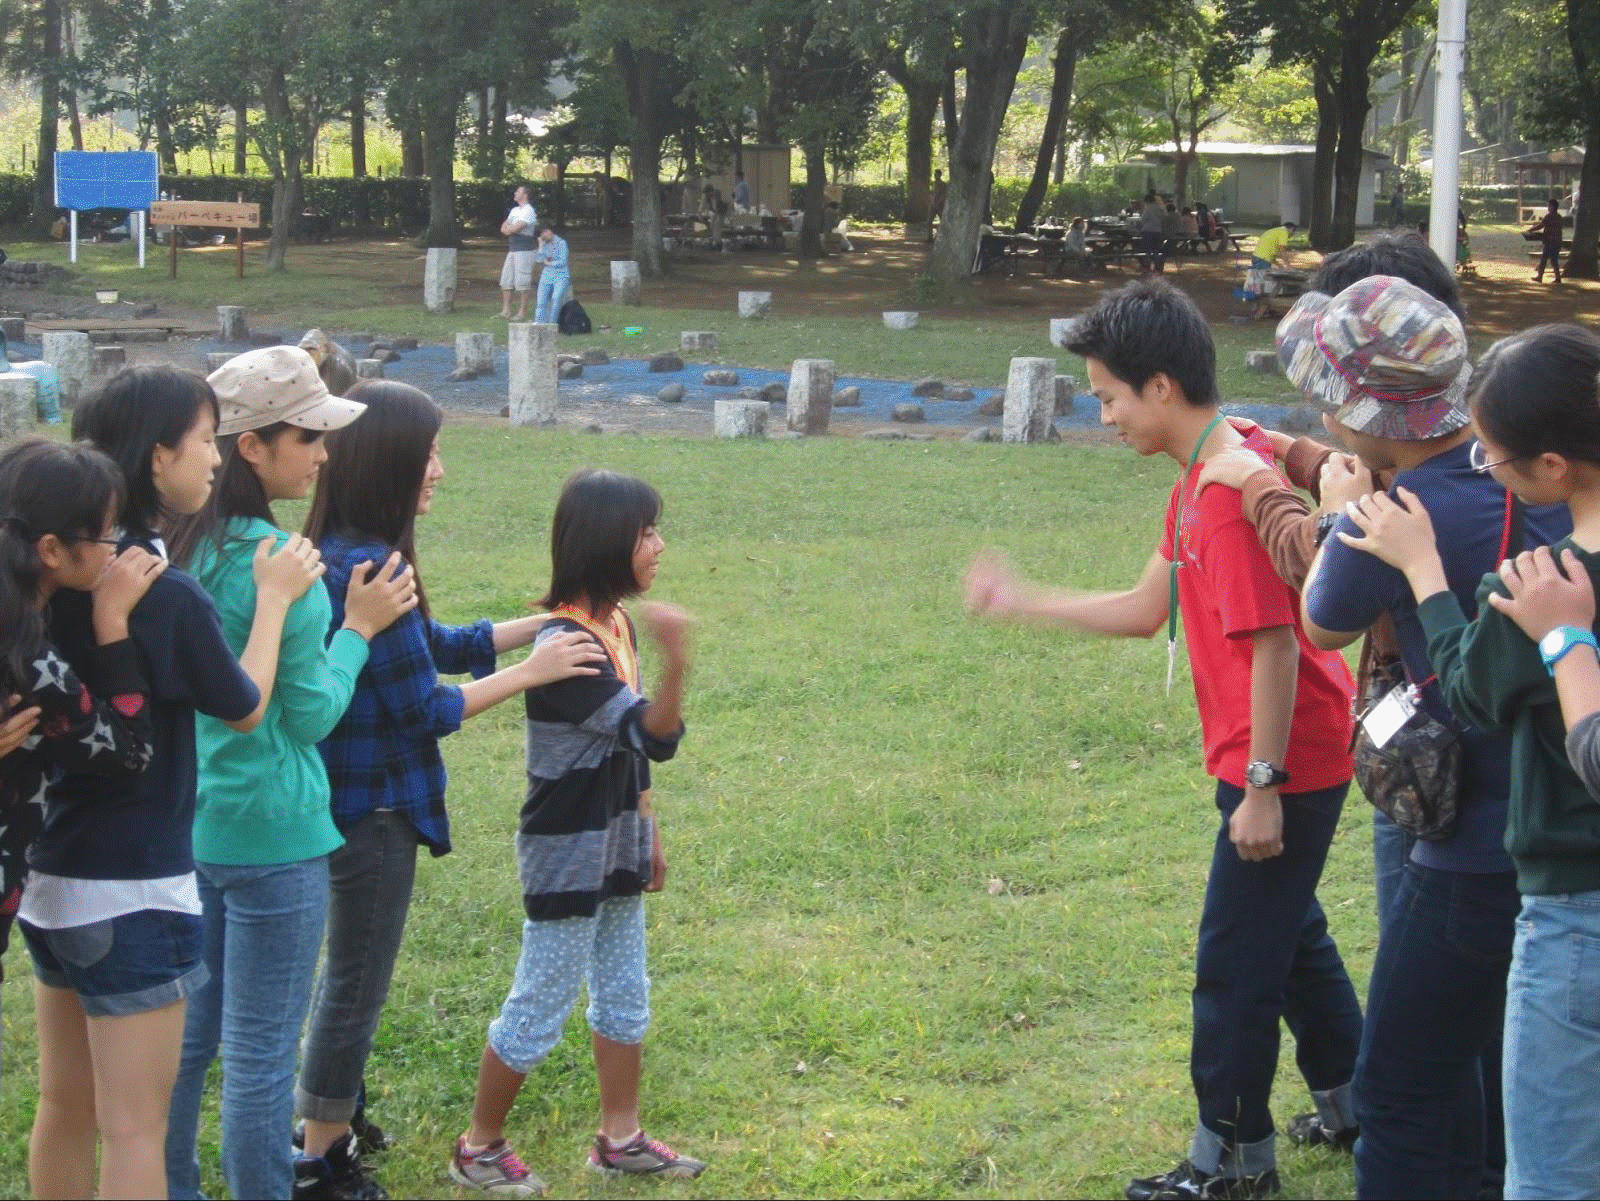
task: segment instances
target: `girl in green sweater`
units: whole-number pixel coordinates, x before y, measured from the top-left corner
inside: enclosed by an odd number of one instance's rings
[[[222,1091],[222,1168],[234,1197],[289,1198],[293,1187],[291,1136],[296,1050],[322,937],[328,894],[327,854],[343,843],[330,817],[328,778],[316,745],[343,715],[368,654],[368,641],[417,604],[413,574],[396,553],[377,571],[355,573],[347,590],[344,624],[330,636],[331,598],[320,580],[291,608],[285,621],[273,695],[262,723],[248,734],[201,716],[196,727],[199,783],[193,843],[205,926],[203,955],[211,977],[187,1010],[181,1070],[173,1095],[166,1149],[169,1196],[190,1199],[200,1195],[196,1132],[205,1075],[220,1045],[225,1049]],[[248,634],[257,598],[250,568],[253,550],[264,538],[289,539],[272,517],[273,501],[305,499],[327,457],[323,434],[359,419],[366,406],[330,396],[311,358],[301,349],[277,345],[236,356],[209,377],[220,406],[219,439],[222,463],[209,505],[174,532],[172,552],[215,600],[227,640],[238,649]]]

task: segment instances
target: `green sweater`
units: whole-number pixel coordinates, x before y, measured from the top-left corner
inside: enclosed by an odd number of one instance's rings
[[[1453,714],[1482,728],[1510,730],[1512,742],[1506,848],[1516,864],[1520,892],[1528,896],[1600,891],[1600,802],[1588,792],[1571,766],[1566,750],[1566,732],[1554,683],[1534,643],[1512,621],[1486,602],[1490,592],[1506,592],[1497,574],[1489,574],[1480,585],[1478,618],[1468,623],[1454,595],[1446,591],[1425,599],[1416,611],[1428,638],[1429,655]],[[1600,555],[1583,551],[1568,538],[1552,546],[1553,555],[1568,547],[1577,552],[1600,592]]]
[[[296,863],[325,854],[343,845],[329,812],[330,786],[317,746],[343,715],[368,656],[368,644],[357,633],[341,629],[328,641],[332,604],[321,580],[290,608],[285,621],[273,693],[262,722],[246,735],[218,720],[197,713],[198,796],[192,841],[197,861],[240,866]],[[190,572],[214,599],[229,646],[239,655],[248,642],[257,597],[251,566],[257,542],[271,535],[280,546],[289,536],[263,520],[238,518],[228,521],[221,555],[212,539],[204,539],[194,556]]]

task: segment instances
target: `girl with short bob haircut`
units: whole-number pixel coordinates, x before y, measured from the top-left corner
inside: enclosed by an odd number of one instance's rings
[[[643,604],[636,610],[664,661],[654,700],[642,695],[634,625],[621,603],[653,586],[664,544],[658,532],[661,496],[642,480],[608,471],[579,471],[569,478],[556,507],[552,533],[552,584],[542,602],[550,607],[550,621],[540,640],[586,631],[606,648],[607,662],[598,676],[532,687],[525,696],[528,789],[518,824],[517,851],[524,912],[521,952],[510,992],[487,1032],[470,1126],[457,1142],[448,1170],[457,1184],[493,1195],[533,1195],[545,1189],[505,1140],[505,1121],[527,1074],[557,1045],[585,978],[601,1109],[600,1128],[589,1150],[588,1166],[607,1174],[697,1177],[707,1166],[644,1134],[638,1115],[643,1040],[649,1021],[643,893],[662,889],[668,871],[650,801],[650,762],[672,759],[683,733],[682,712],[691,618],[669,605]]]
[[[1593,581],[1600,578],[1600,336],[1575,325],[1545,325],[1494,343],[1479,364],[1469,401],[1478,437],[1473,463],[1528,504],[1566,503],[1573,517],[1573,534],[1550,547],[1523,552],[1483,579],[1477,617],[1469,624],[1447,586],[1428,515],[1402,487],[1398,501],[1377,493],[1352,504],[1351,516],[1365,536],[1338,535],[1406,572],[1429,640],[1429,654],[1453,713],[1478,726],[1512,731],[1512,747],[1506,847],[1516,866],[1522,902],[1508,983],[1502,1076],[1507,1144],[1506,1197],[1600,1196],[1600,1127],[1593,1119],[1593,1100],[1600,1086],[1600,956],[1582,954],[1583,945],[1600,945],[1600,808],[1571,763],[1556,681],[1594,651]],[[1558,560],[1569,578],[1586,578],[1591,600],[1576,625],[1570,610],[1538,606],[1528,589],[1554,586]],[[1574,754],[1587,760],[1579,741],[1592,726],[1575,729]]]
[[[205,979],[191,837],[196,789],[194,713],[207,712],[244,730],[255,728],[271,695],[281,627],[288,608],[321,573],[313,547],[302,539],[271,555],[265,542],[252,555],[259,601],[243,660],[235,661],[210,599],[188,574],[171,567],[158,576],[131,615],[128,627],[148,676],[152,732],[150,761],[142,774],[111,779],[69,767],[47,786],[44,827],[29,856],[31,872],[19,916],[39,980],[35,1003],[40,1049],[40,1097],[30,1145],[30,1180],[34,1196],[88,1196],[94,1192],[95,1139],[101,1136],[100,1193],[117,1196],[166,1196],[163,1146],[187,998]],[[215,465],[216,399],[205,381],[171,368],[141,367],[121,372],[75,412],[73,436],[87,439],[117,463],[124,486],[118,531],[104,536],[164,558],[163,522],[197,511],[208,498]],[[67,662],[80,670],[94,658],[97,641],[89,596],[61,589],[50,600],[52,637]]]
[[[332,602],[321,580],[291,606],[284,627],[272,700],[259,727],[243,734],[204,714],[197,719],[198,793],[193,841],[204,922],[203,958],[210,976],[188,1007],[181,1067],[173,1097],[166,1151],[169,1197],[200,1196],[197,1129],[207,1069],[222,1047],[222,1168],[234,1197],[289,1198],[293,1188],[291,1133],[297,1044],[308,1003],[328,905],[328,855],[343,842],[329,813],[329,780],[317,746],[341,717],[368,656],[368,642],[415,604],[415,587],[397,552],[381,568],[360,563],[348,586],[343,624],[330,632]],[[219,399],[221,469],[209,503],[175,530],[171,551],[215,601],[229,646],[243,649],[258,601],[251,566],[254,549],[265,538],[282,545],[292,537],[274,522],[272,503],[305,499],[327,457],[323,436],[360,418],[365,406],[331,397],[312,358],[301,348],[274,345],[235,356],[208,379]]]
[[[418,606],[373,639],[347,710],[320,748],[331,785],[333,821],[346,842],[329,856],[330,891],[325,962],[314,992],[295,1104],[305,1120],[304,1154],[294,1161],[295,1193],[299,1198],[371,1195],[375,1185],[362,1162],[351,1125],[358,1117],[364,1071],[398,954],[413,888],[418,845],[441,857],[452,847],[445,800],[446,774],[438,743],[471,717],[530,687],[577,675],[594,675],[603,653],[586,634],[571,631],[543,640],[523,661],[496,672],[497,654],[531,644],[545,616],[447,626],[432,618],[419,574],[416,580]],[[367,406],[359,421],[328,436],[328,458],[305,529],[327,562],[334,623],[343,622],[347,581],[396,550],[416,569],[415,519],[429,512],[443,468],[438,445],[443,413],[427,394],[400,382],[368,381],[349,390],[346,399]],[[439,681],[439,673],[470,673],[476,678],[460,686]]]
[[[149,687],[128,634],[128,614],[165,565],[160,559],[134,547],[117,556],[109,534],[121,499],[121,479],[114,464],[90,446],[27,437],[0,450],[0,629],[6,632],[0,647],[0,697],[10,696],[5,712],[31,708],[41,719],[36,742],[0,757],[0,958],[4,955],[23,892],[28,848],[42,827],[42,793],[48,771],[69,766],[107,776],[142,772],[150,757]],[[81,680],[49,640],[44,609],[50,597],[61,588],[92,590],[96,649]]]

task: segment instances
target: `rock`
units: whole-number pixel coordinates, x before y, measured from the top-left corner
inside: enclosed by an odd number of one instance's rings
[[[968,432],[962,440],[972,443],[984,443],[997,440],[992,429],[988,427],[979,427]]]
[[[766,385],[760,390],[760,397],[768,403],[787,403],[787,387],[784,383],[774,382]]]
[[[577,354],[566,352],[560,352],[556,357],[558,366],[570,363],[582,363],[581,356]]]
[[[354,385],[359,376],[356,362],[345,348],[341,346],[319,328],[306,331],[299,341],[299,347],[307,352],[317,365],[319,374],[332,395],[342,396]]]
[[[548,427],[555,424],[558,399],[556,356],[558,329],[552,324],[511,323],[508,328],[508,391],[510,423],[514,426]]]
[[[1051,345],[1064,349],[1075,334],[1080,318],[1054,318],[1049,320],[1049,340]]]
[[[682,371],[685,363],[677,353],[665,352],[651,356],[648,366],[648,371],[652,373],[666,373]]]
[[[636,306],[641,304],[641,276],[639,262],[630,260],[611,260],[610,264],[611,302],[615,305],[631,305]]]
[[[663,387],[657,394],[657,400],[666,404],[680,403],[686,395],[686,389],[682,383],[670,383]]]
[[[894,405],[891,411],[891,419],[898,422],[909,423],[923,422],[926,418],[925,410],[922,405],[911,403],[903,403]]]
[[[26,341],[25,330],[25,319],[18,317],[0,318],[0,332],[8,343],[19,344]]]
[[[737,398],[744,399],[756,399],[762,396],[763,390],[752,386],[747,386],[740,389],[737,394]]]
[[[20,372],[0,372],[0,438],[8,439],[31,432],[37,423],[39,382],[33,375]]]
[[[976,393],[970,388],[962,386],[945,387],[942,399],[957,402],[970,402],[976,398]]]
[[[1261,374],[1282,374],[1282,366],[1276,351],[1252,350],[1245,353],[1245,366],[1251,372]]]
[[[222,305],[217,307],[219,339],[225,342],[244,342],[249,340],[249,332],[244,309],[239,306]]]
[[[347,335],[345,341],[352,345],[365,345],[370,350],[376,341],[375,335],[369,332],[355,332]]]
[[[427,312],[447,312],[452,310],[457,281],[457,249],[448,247],[431,247],[426,250],[423,290],[423,303]]]
[[[987,417],[997,417],[1003,415],[1005,398],[1004,393],[995,393],[986,398],[978,407],[977,411],[979,415]]]
[[[384,362],[371,358],[363,358],[356,361],[356,374],[358,379],[384,379]]]
[[[605,349],[598,347],[588,347],[583,350],[580,355],[582,362],[588,365],[605,365],[611,361],[608,353]]]
[[[586,424],[581,428],[580,432],[593,435],[599,435],[604,433],[603,427],[597,423],[590,422]]]
[[[703,381],[707,386],[730,387],[739,385],[740,377],[736,371],[728,370],[712,370],[704,373]]]
[[[906,432],[905,437],[906,441],[921,442],[931,442],[935,440],[935,435],[931,433],[911,432]]]
[[[860,407],[862,403],[860,386],[848,386],[834,391],[832,403],[834,408],[841,408]]]
[[[771,311],[773,294],[769,291],[739,291],[737,301],[739,317],[745,319],[757,319],[766,317]]]
[[[558,364],[558,378],[565,380],[579,379],[583,376],[584,368],[582,362],[565,362]]]
[[[91,353],[91,374],[103,376],[114,374],[126,366],[126,348],[119,345],[94,347]]]
[[[680,349],[685,351],[704,350],[718,350],[719,341],[718,334],[713,331],[680,331]]]
[[[761,438],[766,436],[768,421],[768,406],[760,401],[738,400],[718,400],[714,402],[713,424],[715,436],[721,438]]]
[[[930,377],[918,381],[912,386],[911,396],[922,398],[942,398],[945,393],[945,385],[943,381]]]
[[[907,330],[916,328],[918,324],[919,314],[913,311],[883,311],[882,320],[885,327],[894,330]]]
[[[469,381],[477,378],[478,373],[470,368],[458,368],[452,371],[445,377],[447,382],[457,383]]]
[[[1054,405],[1053,410],[1055,417],[1071,414],[1074,410],[1078,381],[1075,376],[1058,374],[1054,380]]]
[[[69,407],[74,406],[85,391],[91,370],[91,342],[87,333],[74,331],[47,331],[41,334],[42,359],[56,368],[59,375],[61,403]]]
[[[401,356],[391,349],[382,349],[374,351],[371,357],[384,364],[400,361]]]
[[[397,351],[414,351],[419,349],[419,340],[414,337],[397,337],[390,340],[390,344],[391,348]]]
[[[458,332],[455,336],[456,363],[458,368],[473,370],[478,375],[493,374],[495,347],[494,335],[490,332]]]
[[[1039,357],[1014,357],[1010,361],[1003,414],[1002,439],[1009,443],[1030,443],[1044,440],[1054,406],[1056,364],[1054,359]]]
[[[811,435],[822,435],[828,432],[832,403],[832,392],[835,367],[833,361],[817,359],[798,359],[793,362],[787,394],[786,424],[789,429]]]
[[[904,441],[907,437],[905,432],[893,429],[877,429],[864,432],[860,437],[871,440]]]

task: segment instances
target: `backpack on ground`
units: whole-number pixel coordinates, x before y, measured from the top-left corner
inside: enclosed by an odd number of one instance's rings
[[[586,311],[577,299],[568,300],[561,308],[558,317],[558,328],[560,333],[574,335],[586,335],[592,332],[592,323]]]

